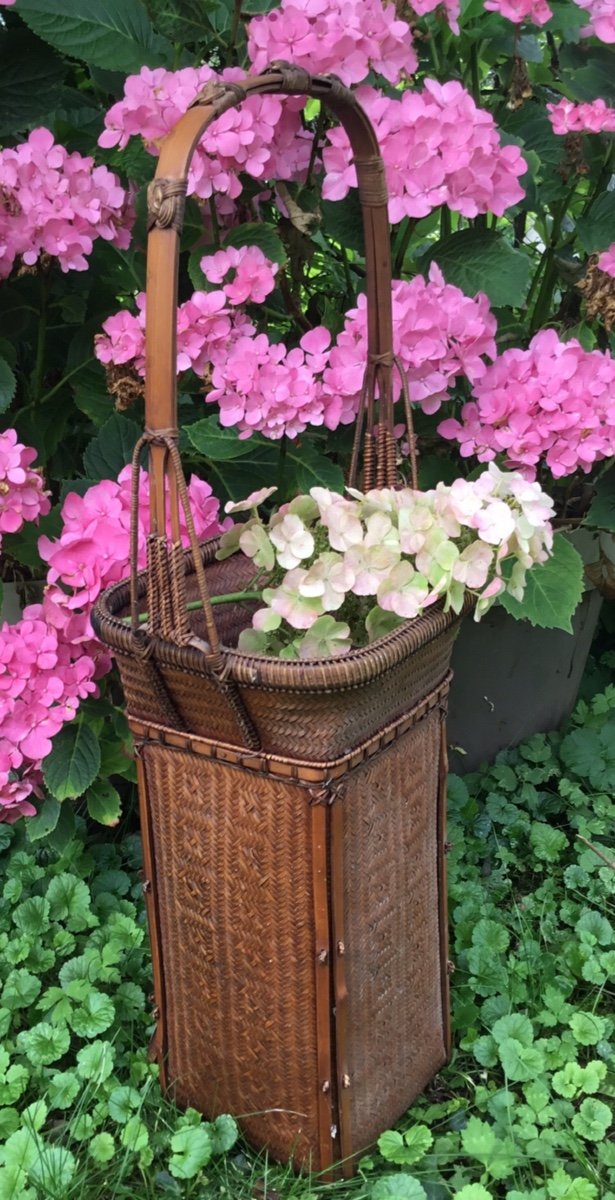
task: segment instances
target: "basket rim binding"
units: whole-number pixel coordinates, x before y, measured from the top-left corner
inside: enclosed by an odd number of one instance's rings
[[[245,687],[268,688],[281,691],[304,692],[346,691],[361,686],[379,677],[456,624],[473,606],[472,598],[467,598],[461,613],[445,612],[439,602],[418,617],[409,619],[396,629],[365,647],[355,648],[339,658],[324,658],[295,661],[245,653],[223,644],[221,649],[226,677]],[[91,616],[93,628],[102,641],[120,654],[134,657],[136,649],[131,629],[118,614],[129,609],[130,581],[125,579],[105,589],[98,599]],[[162,665],[180,668],[194,674],[210,676],[210,671],[201,650],[188,644],[180,645],[169,640],[149,635],[153,657]],[[220,542],[220,536],[203,542],[200,548],[203,567],[212,564]],[[146,568],[138,574],[138,591],[140,599],[146,596],[148,572]],[[184,558],[187,578],[194,570],[192,549],[185,549]]]

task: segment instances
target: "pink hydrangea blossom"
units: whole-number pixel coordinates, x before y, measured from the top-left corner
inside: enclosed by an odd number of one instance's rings
[[[210,363],[223,362],[233,339],[249,336],[254,330],[254,326],[244,314],[231,312],[227,306],[227,298],[222,290],[209,292],[197,291],[177,309],[177,369],[180,374],[190,369],[201,375]],[[143,376],[145,372],[145,295],[141,293],[136,297],[137,315],[122,309],[102,323],[103,333],[95,336],[95,355],[103,363],[124,364],[131,361],[138,373]]]
[[[615,109],[608,106],[602,98],[598,99],[589,103],[575,103],[564,98],[556,103],[547,103],[547,108],[554,133],[560,135],[565,135],[572,132],[598,133],[603,132],[615,132]]]
[[[449,25],[453,32],[458,35],[460,31],[458,19],[460,14],[460,0],[413,0],[412,8],[419,17],[435,10],[439,10],[445,13]]]
[[[418,274],[410,282],[395,281],[393,285],[393,314],[394,348],[406,372],[412,400],[420,402],[425,412],[436,412],[458,375],[464,375],[472,381],[480,380],[485,371],[484,357],[495,358],[495,336],[497,325],[486,296],[481,293],[471,300],[456,286],[446,284],[439,268],[432,263],[428,281]],[[352,423],[357,411],[367,356],[367,326],[366,297],[361,294],[356,307],[347,313],[345,325],[330,353],[328,365],[324,373],[324,390],[326,397],[325,425],[333,429],[340,423]]]
[[[45,491],[42,475],[31,466],[37,456],[37,451],[20,443],[15,429],[9,429],[0,434],[0,547],[2,543],[2,534],[19,532],[25,522],[35,521],[50,510],[49,494]]]
[[[130,467],[126,467],[116,481],[105,480],[89,489],[83,497],[70,492],[62,508],[63,532],[53,541],[46,537],[39,538],[40,556],[49,563],[48,585],[42,604],[27,607],[20,622],[0,627],[0,820],[12,821],[36,811],[29,797],[37,792],[41,762],[52,749],[52,740],[66,722],[74,717],[81,700],[96,690],[96,680],[111,667],[106,649],[94,638],[88,615],[102,589],[126,576],[129,567]],[[221,532],[231,522],[219,520],[219,504],[207,483],[192,476],[188,489],[197,535],[201,540]],[[148,475],[140,473],[139,567],[145,566],[149,489]],[[189,544],[183,513],[180,524],[183,543]]]
[[[305,430],[308,425],[323,425],[325,404],[321,385],[317,377],[325,365],[330,336],[326,330],[319,328],[304,335],[299,346],[289,351],[282,343],[271,344],[265,334],[240,337],[234,340],[225,359],[215,365],[212,378],[213,388],[207,395],[208,402],[218,402],[220,411],[220,421],[223,426],[236,426],[244,438],[259,430],[267,437],[277,439],[285,433],[292,438]]]
[[[447,419],[438,427],[441,435],[459,442],[462,456],[476,455],[480,461],[489,461],[501,453],[509,465],[521,468],[528,479],[533,478],[538,464],[544,461],[555,478],[568,475],[579,469],[588,472],[594,463],[615,454],[615,363],[609,351],[586,351],[575,338],[562,343],[554,330],[543,330],[533,338],[527,350],[511,349],[504,352],[473,387],[475,399],[462,407],[461,420]]]
[[[484,9],[496,12],[513,23],[520,25],[527,21],[539,26],[543,25],[552,17],[552,11],[546,0],[486,0]]]
[[[62,584],[68,591],[67,607],[72,610],[92,607],[103,589],[126,575],[129,561],[130,497],[131,467],[125,467],[116,481],[104,480],[90,488],[83,496],[69,492],[62,509],[63,526],[61,536],[53,541],[46,537],[39,538],[39,553],[49,565],[48,582],[54,584]],[[193,476],[188,487],[197,536],[203,539],[221,531],[218,515],[219,503],[212,493],[210,485]],[[144,567],[148,526],[149,481],[146,473],[140,472],[139,566]],[[182,512],[181,520],[182,536],[187,545],[187,533]]]
[[[268,63],[277,60],[289,61],[316,74],[334,73],[347,85],[365,80],[371,69],[393,83],[398,82],[403,73],[411,74],[417,69],[417,57],[412,44],[412,35],[408,23],[397,18],[395,5],[377,0],[282,0],[280,6],[265,14],[253,18],[248,27],[248,52],[255,72],[263,71]]]
[[[423,91],[404,90],[400,98],[388,97],[370,87],[358,88],[357,96],[374,124],[386,168],[391,222],[396,223],[406,217],[423,217],[443,204],[469,218],[490,211],[500,216],[525,196],[518,178],[526,172],[527,166],[517,145],[501,145],[498,131],[491,113],[477,107],[471,96],[457,80],[442,84],[427,78]],[[323,151],[325,174],[323,194],[329,200],[342,199],[357,182],[349,141],[343,128],[335,127],[327,132],[329,144]]]
[[[205,133],[193,158],[188,177],[188,193],[207,199],[215,193],[232,202],[241,194],[242,184],[239,175],[244,172],[256,179],[289,179],[306,168],[310,158],[311,140],[308,132],[302,131],[300,113],[305,101],[300,97],[284,98],[266,95],[251,97],[238,108],[232,108],[223,113]],[[160,143],[208,83],[218,80],[234,81],[243,77],[241,69],[229,68],[218,75],[207,65],[196,68],[187,67],[174,72],[161,68],[142,67],[140,74],[127,77],[123,97],[105,115],[105,129],[99,139],[100,146],[124,148],[132,136],[141,136],[147,150],[154,155],[158,155]]]
[[[202,258],[200,264],[202,271],[209,282],[221,284],[225,296],[230,304],[239,305],[249,302],[262,303],[275,287],[275,275],[279,266],[267,258],[259,247],[246,245],[239,248],[229,247]]]
[[[590,19],[588,25],[584,26],[580,32],[583,37],[595,36],[604,43],[609,44],[615,43],[615,0],[576,0],[579,7],[587,12]]]
[[[601,254],[598,259],[598,269],[615,278],[615,242],[608,249]]]
[[[0,152],[0,277],[7,276],[19,255],[28,266],[34,264],[42,253],[57,258],[63,271],[84,270],[95,239],[101,237],[123,248],[129,245],[132,214],[128,195],[114,174],[103,166],[95,166],[93,159],[75,152],[71,153],[55,142],[52,133],[44,128],[33,130],[26,142]]]

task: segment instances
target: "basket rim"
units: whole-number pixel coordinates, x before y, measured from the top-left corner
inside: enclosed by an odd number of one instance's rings
[[[468,597],[460,614],[444,611],[441,603],[434,604],[420,616],[406,620],[401,626],[365,647],[356,648],[338,658],[295,660],[246,653],[222,644],[221,649],[226,677],[244,686],[290,691],[343,690],[359,686],[380,676],[457,624],[474,605]],[[91,615],[92,625],[100,640],[114,650],[130,657],[138,657],[143,648],[135,646],[130,628],[116,613],[129,605],[130,581],[125,579],[106,588],[99,597]],[[183,645],[155,636],[151,639],[153,656],[160,665],[182,669],[192,674],[207,675],[211,673],[204,661],[203,652],[193,645]],[[205,567],[214,561],[220,542],[219,535],[200,544],[201,557]],[[146,593],[147,570],[138,574],[138,594],[141,599]],[[194,573],[192,551],[188,548],[184,553],[187,577]]]

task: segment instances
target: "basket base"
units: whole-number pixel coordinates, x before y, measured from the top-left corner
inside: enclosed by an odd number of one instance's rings
[[[226,1111],[238,1117],[248,1140],[278,1159],[320,1171],[346,1159],[345,1174],[352,1172],[351,1160],[399,1118],[448,1055],[448,999],[444,840],[445,745],[443,730],[448,679],[414,710],[341,759],[323,763],[256,753],[131,719],[137,742],[146,863],[148,912],[153,945],[159,1020],[155,1047],[179,1103],[196,1107],[210,1117]]]

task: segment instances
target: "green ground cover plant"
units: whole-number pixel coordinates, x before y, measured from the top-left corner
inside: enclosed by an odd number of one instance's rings
[[[65,845],[30,840],[27,823],[1,829],[0,990],[0,1200],[102,1200],[172,1196],[195,1200],[589,1200],[615,1198],[615,1144],[612,1139],[615,1089],[614,929],[615,685],[579,703],[565,733],[536,736],[475,774],[450,778],[450,884],[455,1046],[452,1061],[395,1130],[385,1132],[350,1184],[297,1177],[242,1148],[231,1117],[208,1123],[192,1110],[182,1114],[159,1092],[156,1067],[148,1062],[150,965],[141,887],[139,838],[127,829],[91,834],[81,816]],[[609,652],[592,677],[597,680],[614,666]]]

